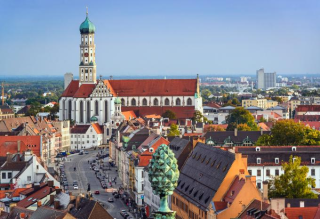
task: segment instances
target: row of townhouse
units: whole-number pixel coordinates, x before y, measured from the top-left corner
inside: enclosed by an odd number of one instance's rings
[[[26,117],[22,117],[5,119],[0,121],[0,136],[5,136],[1,138],[16,136],[20,136],[22,140],[23,136],[39,136],[41,142],[39,146],[40,154],[41,159],[45,162],[46,165],[54,167],[55,158],[58,153],[62,151],[70,151],[70,121],[53,121],[46,119],[38,119],[37,117],[29,116]],[[27,143],[29,148],[34,148],[36,144],[31,144]]]

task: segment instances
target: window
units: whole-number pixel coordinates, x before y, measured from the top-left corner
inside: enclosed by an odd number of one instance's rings
[[[190,105],[188,106],[192,105],[192,101],[191,98],[188,98],[187,101],[187,105]]]
[[[256,151],[260,151],[260,147],[256,147]]]
[[[11,179],[12,177],[12,173],[10,171],[8,174],[8,179]]]
[[[257,184],[257,188],[260,189],[261,189],[261,183],[259,181]]]
[[[257,158],[257,164],[261,164],[261,158]]]
[[[159,102],[157,98],[155,100],[154,98],[153,104],[156,106],[160,105],[159,104]]]
[[[261,170],[259,168],[257,171],[257,176],[261,176]]]
[[[270,170],[268,168],[266,171],[266,176],[270,177]]]
[[[279,176],[279,169],[276,169],[275,172],[275,176]]]
[[[73,138],[73,135],[71,135],[71,138]]]
[[[311,176],[315,176],[315,169],[311,169]]]
[[[87,134],[87,138],[90,138],[89,134],[88,136]]]
[[[95,115],[98,116],[99,114],[99,112],[98,101],[95,101]]]
[[[6,173],[4,171],[2,174],[2,179],[6,179]]]
[[[87,143],[89,143],[89,140],[87,140]]]
[[[275,158],[275,164],[279,164],[279,158]]]
[[[252,175],[252,170],[248,170],[249,175]]]
[[[296,151],[296,147],[292,147],[292,151]]]
[[[168,98],[165,99],[165,104],[166,106],[170,105],[170,102]]]
[[[71,141],[71,144],[73,144],[73,141]]]
[[[121,105],[124,106],[125,106],[125,101],[122,97],[121,101]]]
[[[131,101],[131,105],[134,106],[136,106],[136,100],[133,98]]]
[[[315,164],[315,158],[311,158],[311,164]]]
[[[181,105],[181,101],[180,98],[177,98],[176,101],[176,105],[179,106]]]
[[[31,181],[31,176],[27,176],[27,181]]]
[[[147,99],[145,97],[142,102],[143,107],[144,106],[147,106]]]

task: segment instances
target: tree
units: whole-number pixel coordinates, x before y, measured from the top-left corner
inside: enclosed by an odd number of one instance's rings
[[[268,134],[263,134],[263,135],[259,137],[255,144],[257,145],[255,146],[267,146],[271,145],[271,136]]]
[[[282,164],[282,169],[285,171],[283,175],[274,177],[269,183],[269,198],[281,198],[279,197],[287,198],[317,198],[317,195],[311,191],[311,187],[315,187],[315,180],[311,177],[307,177],[309,170],[309,168],[305,166],[300,166],[301,162],[301,158],[297,157],[293,158],[291,154],[289,161]]]
[[[251,131],[251,128],[246,124],[239,124],[238,126],[237,124],[237,129],[240,131]]]
[[[210,121],[204,116],[203,115],[200,111],[196,110],[193,115],[192,121],[193,120],[195,122],[202,122],[211,124],[213,122],[211,121]]]
[[[178,131],[178,126],[174,123],[173,122],[170,126],[170,130],[169,131],[168,136],[179,136],[180,134],[179,129]]]
[[[209,89],[205,89],[201,91],[201,96],[206,100],[208,100],[210,95],[211,95],[211,91]]]
[[[253,116],[252,116],[250,112],[242,107],[237,107],[227,116],[226,121],[228,125],[227,129],[228,131],[232,131],[240,124],[247,124],[249,128],[250,127],[252,131],[254,131],[258,130],[258,127]]]
[[[215,132],[220,131],[226,131],[224,128],[219,125],[210,125],[204,129],[204,132],[208,132],[217,131]]]
[[[176,115],[173,111],[169,110],[166,110],[162,115],[163,118],[176,119]]]
[[[267,120],[262,116],[259,120],[259,122],[267,122]]]

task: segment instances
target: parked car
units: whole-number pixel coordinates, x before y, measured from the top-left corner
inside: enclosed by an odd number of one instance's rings
[[[63,184],[65,187],[68,186],[68,182],[67,181],[63,181]]]
[[[78,190],[79,189],[77,184],[75,184],[74,186],[73,184],[74,190]]]
[[[125,217],[125,219],[129,217],[129,214],[125,212],[121,212],[120,214],[124,219]]]
[[[79,155],[83,155],[83,152],[79,152]]]
[[[73,183],[73,185],[77,185],[78,184],[76,180],[74,180]]]
[[[99,194],[101,193],[97,190],[93,193],[98,194]]]
[[[89,152],[87,151],[84,152],[85,154],[89,154]]]
[[[114,202],[114,199],[113,198],[109,198],[108,201],[109,202]]]

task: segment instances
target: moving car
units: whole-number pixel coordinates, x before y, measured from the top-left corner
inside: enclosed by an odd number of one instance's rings
[[[87,151],[84,152],[85,154],[89,154],[89,152]]]
[[[78,188],[79,190],[78,185],[75,184],[74,186],[73,184],[74,190],[78,190]]]
[[[114,202],[114,199],[113,198],[109,198],[108,201],[109,202]]]
[[[73,181],[73,186],[78,184],[76,180]]]
[[[95,194],[99,194],[101,193],[97,190],[96,189]]]

